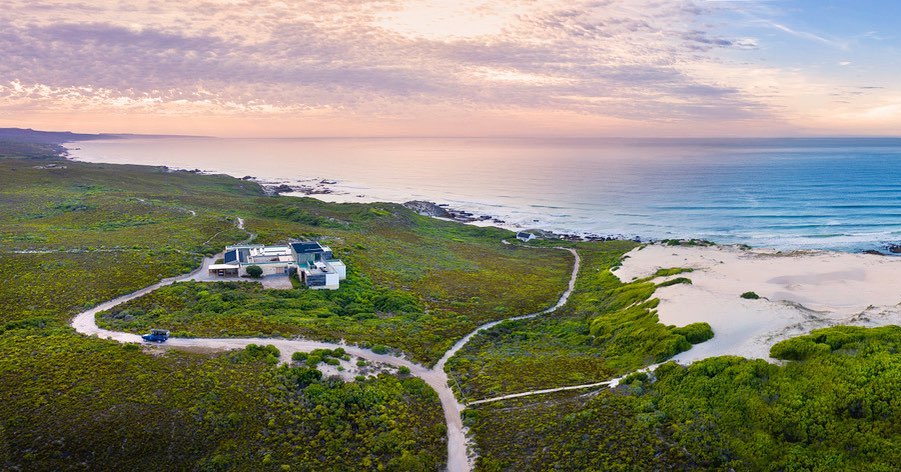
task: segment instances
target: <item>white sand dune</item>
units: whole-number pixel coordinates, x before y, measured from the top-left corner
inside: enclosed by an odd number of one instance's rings
[[[745,250],[730,246],[694,247],[651,245],[631,251],[615,274],[624,282],[651,275],[660,268],[683,267],[696,269],[692,273],[678,275],[691,278],[693,285],[681,284],[658,289],[656,295],[660,300],[658,315],[661,323],[681,326],[694,322],[709,322],[716,337],[676,356],[675,360],[684,363],[719,355],[738,355],[751,358],[769,358],[769,348],[778,341],[809,332],[814,329],[841,324],[867,326],[901,324],[901,258],[873,255],[818,251],[785,253],[768,250]],[[764,298],[757,300],[744,300],[740,295],[750,290]]]

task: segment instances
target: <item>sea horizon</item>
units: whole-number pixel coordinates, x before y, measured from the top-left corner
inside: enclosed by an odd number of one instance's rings
[[[851,252],[882,248],[901,240],[901,188],[892,167],[901,157],[901,137],[689,138],[293,138],[125,137],[65,143],[71,159],[90,162],[156,165],[243,177],[251,176],[264,183],[327,191],[309,196],[332,202],[385,202],[430,201],[491,219],[478,223],[517,229],[542,229],[558,233],[649,240],[693,238],[785,250],[823,249]]]

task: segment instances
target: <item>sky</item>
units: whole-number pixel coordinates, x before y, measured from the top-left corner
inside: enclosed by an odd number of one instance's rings
[[[293,1],[191,0],[4,0],[0,15],[0,126],[72,131],[262,137],[353,136],[613,136],[640,137],[901,135],[901,1],[689,0],[374,0]]]

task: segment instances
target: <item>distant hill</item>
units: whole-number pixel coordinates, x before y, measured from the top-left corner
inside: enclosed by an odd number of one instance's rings
[[[0,128],[0,157],[58,158],[66,155],[66,150],[61,143],[99,139],[111,139],[120,137],[119,135],[105,134],[81,134],[69,132],[57,132],[39,131],[31,129],[11,128]]]
[[[112,134],[85,134],[66,131],[43,131],[19,128],[0,128],[0,158],[7,157],[54,158],[66,157],[67,152],[62,143],[102,139],[141,138],[174,138],[201,137],[199,136],[169,135]]]
[[[15,142],[41,144],[60,144],[66,142],[100,139],[108,139],[120,137],[120,135],[104,134],[84,134],[74,133],[66,131],[62,132],[40,131],[31,129],[13,128],[0,128],[0,140],[4,141]]]

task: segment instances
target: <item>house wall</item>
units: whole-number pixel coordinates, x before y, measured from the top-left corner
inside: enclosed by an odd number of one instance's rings
[[[273,275],[278,274],[286,274],[286,268],[294,264],[292,263],[285,263],[269,264],[258,264],[263,270],[263,276]],[[249,264],[247,265],[242,265],[240,270],[241,275],[247,275],[246,267],[253,264]]]
[[[338,261],[333,263],[331,261],[329,264],[337,273],[340,281],[346,279],[346,266],[342,262]]]
[[[306,275],[305,279],[308,287],[313,287],[322,286],[326,284],[326,274],[319,274],[315,275]]]
[[[337,288],[339,284],[339,275],[336,271],[335,273],[326,273],[326,287],[333,288]]]
[[[309,288],[314,289],[325,289],[334,290],[339,288],[339,277],[337,273],[328,273],[318,276],[308,277],[308,284]],[[320,282],[320,285],[309,285],[309,279],[317,277],[322,277],[318,280],[324,280],[324,284]]]

